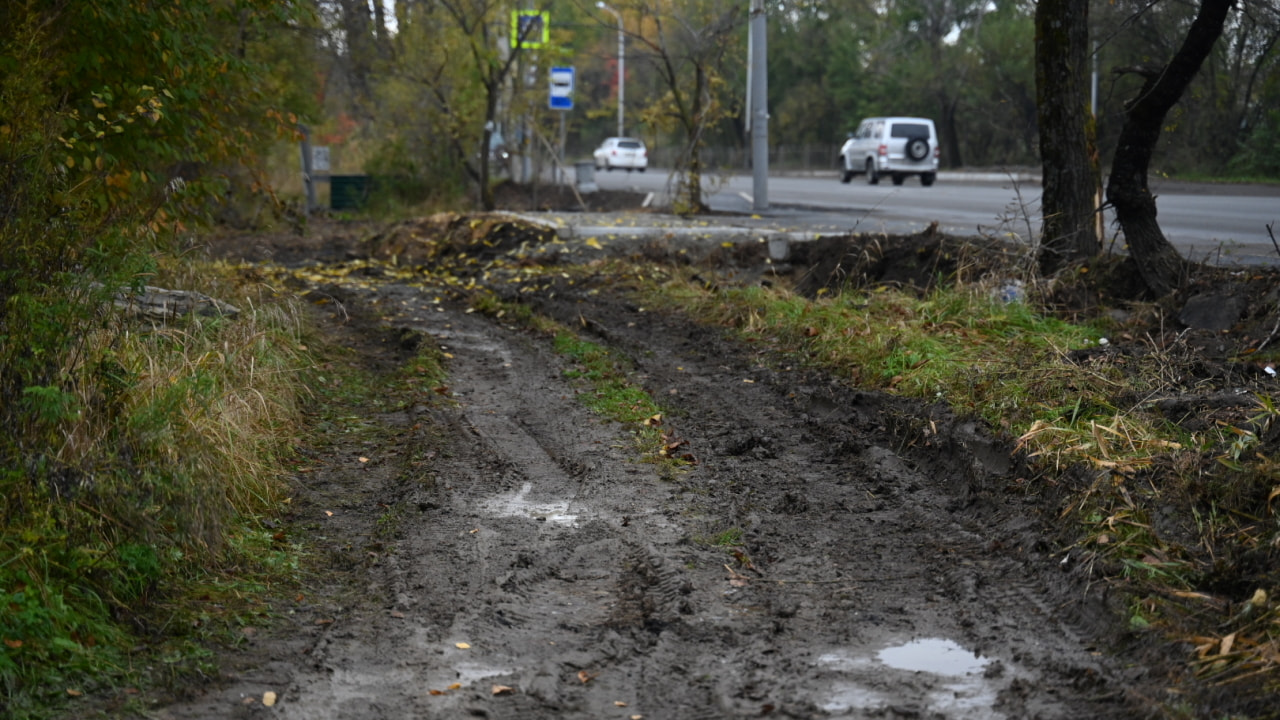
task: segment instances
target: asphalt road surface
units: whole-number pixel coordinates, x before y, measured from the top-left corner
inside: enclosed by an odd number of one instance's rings
[[[798,226],[847,229],[858,232],[914,233],[937,220],[940,229],[950,234],[998,234],[1025,240],[1040,229],[1040,187],[1037,177],[971,173],[941,173],[935,186],[924,188],[915,177],[896,187],[886,180],[872,187],[861,176],[848,185],[839,183],[834,172],[802,176],[769,177],[767,215],[793,215]],[[1280,253],[1267,227],[1280,233],[1280,186],[1175,184],[1152,180],[1161,226],[1169,240],[1188,258],[1215,264],[1280,264]],[[749,175],[715,176],[706,180],[707,201],[713,210],[752,213],[753,178]],[[603,189],[631,189],[663,195],[671,179],[667,170],[652,168],[646,172],[596,171],[595,182]],[[1107,216],[1108,245],[1123,250],[1124,239],[1110,212]]]

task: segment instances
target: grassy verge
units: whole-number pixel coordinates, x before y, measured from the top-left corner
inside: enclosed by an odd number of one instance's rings
[[[14,430],[5,449],[24,462],[1,473],[5,522],[0,533],[0,693],[0,714],[12,718],[45,717],[67,702],[84,702],[148,683],[175,682],[208,670],[208,639],[234,641],[236,631],[270,613],[262,598],[265,590],[290,581],[297,566],[297,549],[275,537],[265,521],[284,507],[282,463],[289,457],[312,365],[297,308],[262,286],[243,285],[208,268],[181,268],[161,273],[153,283],[203,291],[243,309],[236,318],[193,315],[161,325],[116,316],[75,345],[76,354],[61,359],[60,389],[36,398],[48,407],[40,422]]]

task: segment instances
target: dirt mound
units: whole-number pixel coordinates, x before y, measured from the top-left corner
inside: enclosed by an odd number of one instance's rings
[[[795,244],[788,262],[801,273],[793,290],[809,298],[815,297],[819,290],[839,291],[848,287],[864,287],[876,285],[896,286],[926,292],[943,283],[947,284],[976,282],[992,276],[1011,279],[1023,276],[1026,271],[1018,265],[1027,261],[1024,249],[989,238],[959,238],[945,235],[930,228],[918,234],[907,236],[857,235],[818,238],[812,242]]]
[[[455,272],[465,273],[469,269],[522,248],[537,248],[553,243],[557,237],[553,229],[500,213],[485,213],[473,214],[441,213],[422,219],[399,223],[369,238],[363,245],[363,252],[374,258],[407,266],[424,265],[445,260],[471,260],[472,262],[454,262]]]

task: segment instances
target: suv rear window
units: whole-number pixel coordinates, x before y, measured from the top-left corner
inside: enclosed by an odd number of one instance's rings
[[[618,143],[618,147],[622,148],[633,149],[638,149],[642,147],[641,143],[637,141],[622,141]]]
[[[896,123],[891,126],[890,136],[897,138],[914,138],[919,137],[928,138],[930,135],[928,125],[917,123]]]

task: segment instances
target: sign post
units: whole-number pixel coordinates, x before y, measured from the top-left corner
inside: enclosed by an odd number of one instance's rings
[[[550,73],[549,108],[555,110],[573,110],[573,94],[575,82],[575,70],[573,66],[567,67],[552,67]]]
[[[549,98],[549,108],[555,110],[560,110],[560,128],[558,148],[561,166],[563,167],[566,127],[565,116],[567,112],[573,109],[573,94],[575,83],[575,67],[570,66],[566,67],[552,67],[550,71]]]

